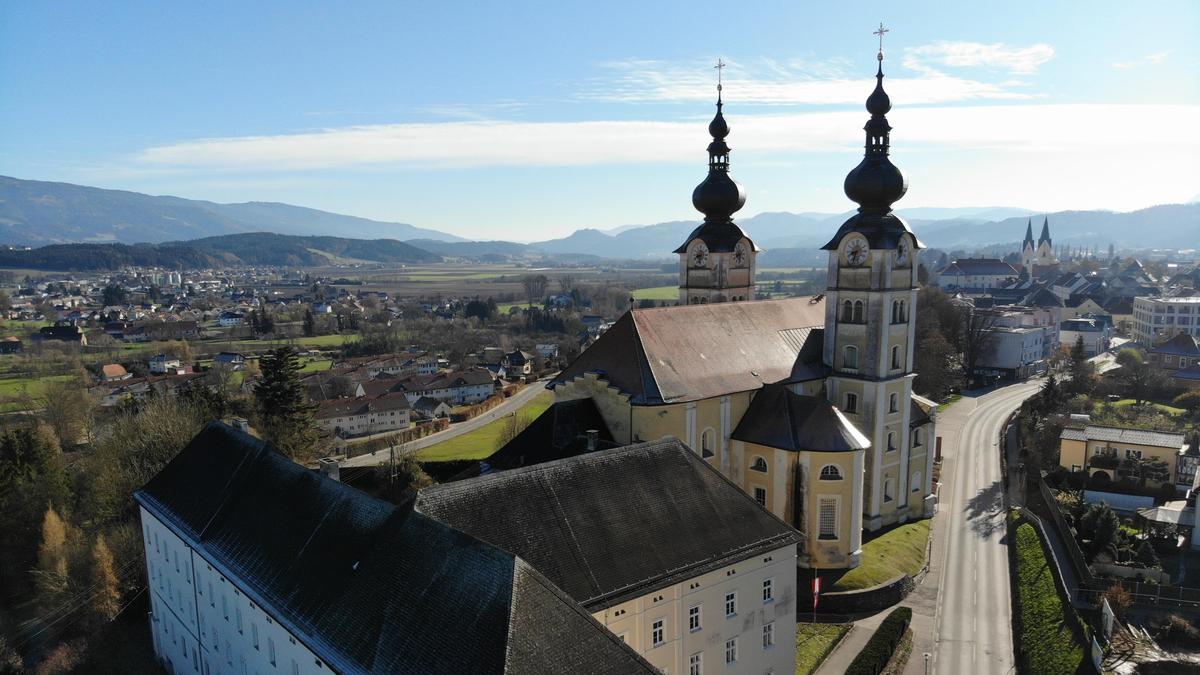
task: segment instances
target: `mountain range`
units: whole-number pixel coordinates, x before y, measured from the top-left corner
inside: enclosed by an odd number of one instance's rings
[[[152,243],[249,232],[273,232],[296,235],[328,235],[332,233],[353,232],[365,238],[388,238],[401,240],[424,238],[446,241],[466,241],[451,234],[402,223],[384,222],[279,203],[259,202],[228,204],[97,188],[64,183],[26,180],[0,176],[0,242],[19,245],[40,245],[77,242]]]
[[[177,249],[185,239],[192,250],[234,264],[277,264],[265,260],[278,259],[285,265],[306,265],[321,261],[423,262],[448,257],[488,261],[547,258],[561,262],[638,258],[646,260],[666,260],[699,221],[685,220],[607,229],[579,229],[567,237],[530,243],[503,241],[470,241],[447,233],[406,224],[377,221],[280,203],[257,202],[226,204],[58,183],[0,177],[0,243],[34,246],[62,243],[168,244]],[[1125,213],[1098,210],[1039,213],[1016,207],[928,208],[898,209],[925,245],[949,251],[976,251],[995,245],[1018,246],[1030,218],[1037,235],[1043,217],[1048,217],[1055,244],[1106,247],[1111,242],[1123,249],[1200,247],[1200,203],[1185,204],[1162,205]],[[756,243],[768,252],[759,262],[767,266],[810,259],[852,212],[834,214],[814,212],[766,212],[737,220]],[[258,245],[272,247],[275,253],[238,248],[246,241],[226,236],[252,234]],[[373,241],[321,236],[349,231]],[[267,233],[290,236],[273,239]]]

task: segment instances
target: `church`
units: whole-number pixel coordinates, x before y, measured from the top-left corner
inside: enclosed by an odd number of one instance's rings
[[[746,191],[730,175],[729,129],[718,85],[717,113],[709,126],[708,175],[693,191],[692,202],[705,219],[674,252],[679,256],[679,306],[630,310],[549,384],[558,403],[585,402],[594,406],[615,443],[628,444],[674,436],[767,509],[800,532],[799,566],[823,569],[854,567],[861,563],[863,531],[934,515],[934,404],[912,393],[918,253],[924,246],[891,206],[907,192],[907,178],[890,160],[889,98],[884,89],[881,50],[875,88],[867,100],[864,159],[845,177],[844,191],[860,207],[826,243],[828,285],[823,295],[775,300],[754,300],[756,257],[761,250],[733,218],[745,203]]]

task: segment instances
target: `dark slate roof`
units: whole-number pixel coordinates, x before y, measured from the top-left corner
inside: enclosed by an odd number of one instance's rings
[[[870,447],[870,441],[831,404],[822,398],[796,394],[781,384],[765,385],[756,395],[731,436],[735,439],[784,450],[837,452],[861,450]]]
[[[798,541],[800,534],[759,506],[754,500],[675,438],[666,438],[423,489],[417,497],[417,509],[456,528],[478,536],[526,560],[589,611],[596,611]]]
[[[926,247],[912,231],[905,220],[893,212],[880,213],[861,209],[846,220],[822,250],[836,250],[844,237],[851,232],[856,231],[864,235],[872,249],[896,249],[902,234],[908,234],[912,239],[915,248],[920,249]]]
[[[1019,304],[1029,307],[1063,307],[1063,302],[1061,298],[1043,286],[1040,286],[1029,293],[1022,299]]]
[[[751,250],[757,252],[762,251],[737,224],[731,220],[726,222],[717,223],[703,222],[690,233],[682,245],[672,252],[677,253],[685,253],[689,244],[694,240],[698,238],[702,240],[710,252],[732,252],[739,241],[745,239],[748,243]]]
[[[507,470],[579,455],[586,451],[586,431],[597,430],[598,448],[611,448],[616,442],[592,398],[583,399],[557,402],[545,411],[510,442],[485,460],[493,470]]]
[[[995,276],[1008,276],[1017,277],[1021,273],[1010,264],[999,259],[989,258],[967,258],[954,260],[938,274],[953,275],[958,274],[970,276],[990,275]]]
[[[546,663],[570,651],[585,673],[653,672],[648,665],[576,606],[557,607],[548,583],[507,553],[405,507],[393,506],[294,464],[257,439],[219,423],[211,423],[134,497],[141,505],[179,535],[337,672],[346,673],[542,673]]]
[[[1168,355],[1193,356],[1200,356],[1200,340],[1186,333],[1179,333],[1152,349],[1153,353]]]
[[[932,421],[932,414],[937,404],[930,400],[913,393],[910,400],[910,427],[915,427],[923,425]]]
[[[695,305],[631,310],[618,319],[612,327],[547,386],[552,387],[595,372],[610,384],[629,396],[634,404],[651,405],[699,400],[736,392],[756,390],[764,383],[783,381],[792,382],[822,378],[829,372],[822,362],[825,303],[822,296],[789,299]]]

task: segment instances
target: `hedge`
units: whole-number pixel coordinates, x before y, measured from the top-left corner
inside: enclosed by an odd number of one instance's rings
[[[845,672],[845,675],[878,675],[886,666],[892,657],[911,621],[912,611],[907,607],[898,607],[887,616]]]

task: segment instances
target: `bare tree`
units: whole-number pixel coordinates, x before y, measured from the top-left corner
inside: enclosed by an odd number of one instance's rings
[[[522,282],[527,296],[529,306],[533,306],[535,301],[541,302],[545,295],[549,284],[549,280],[544,274],[536,274],[534,275],[527,275],[522,278]]]
[[[994,330],[996,317],[992,314],[979,311],[973,308],[963,309],[962,350],[965,379],[969,382],[973,376],[980,360],[993,350],[996,340]]]
[[[557,280],[561,293],[568,294],[573,290],[576,280],[574,275],[569,273],[559,276]]]

